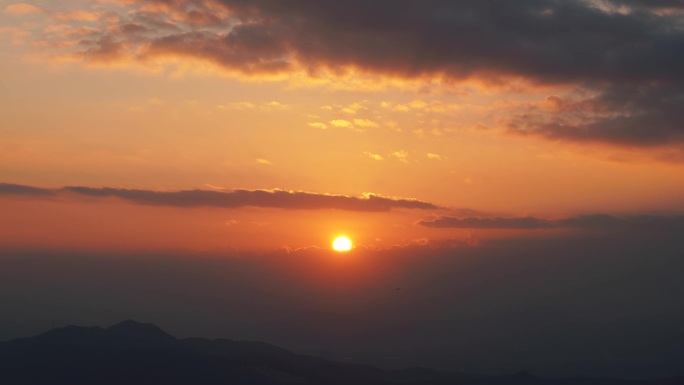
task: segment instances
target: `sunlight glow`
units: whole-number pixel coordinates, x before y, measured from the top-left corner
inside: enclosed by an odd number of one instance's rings
[[[348,237],[344,236],[338,236],[333,242],[333,248],[334,250],[339,252],[343,252],[351,250],[352,246],[352,242],[351,241]]]

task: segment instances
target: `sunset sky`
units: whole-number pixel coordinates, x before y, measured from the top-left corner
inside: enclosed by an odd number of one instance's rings
[[[190,250],[274,250],[279,248],[328,247],[335,235],[345,233],[360,247],[383,248],[441,240],[538,235],[639,222],[677,223],[684,210],[684,91],[684,11],[680,2],[611,0],[561,1],[369,1],[109,0],[0,1],[0,208],[0,244],[10,248]]]
[[[545,325],[560,320],[559,338],[575,339],[563,333],[568,315],[581,325],[650,316],[681,326],[684,251],[684,2],[667,0],[0,0],[0,309],[0,340],[30,335],[68,324],[109,326],[126,318],[155,323],[175,335],[255,339],[306,352],[333,351],[339,357],[394,357],[403,348],[406,366],[422,365],[416,346],[439,346],[456,321],[510,310],[501,325]],[[343,234],[355,245],[348,253],[332,251],[332,241]],[[462,370],[484,373],[502,368],[487,361]]]

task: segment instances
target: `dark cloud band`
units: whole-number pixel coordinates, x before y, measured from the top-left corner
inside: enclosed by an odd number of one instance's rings
[[[250,206],[255,207],[308,210],[331,209],[354,211],[376,212],[389,211],[395,209],[438,209],[439,207],[430,203],[412,199],[390,198],[369,194],[362,197],[353,197],[341,195],[320,194],[307,192],[275,190],[248,190],[240,189],[225,191],[201,190],[161,191],[134,189],[122,189],[105,187],[99,188],[76,186],[69,186],[58,189],[50,189],[19,185],[0,183],[0,195],[9,195],[35,197],[41,197],[74,194],[82,197],[105,198],[116,198],[142,205],[178,207],[208,207],[237,208]]]
[[[435,220],[427,221],[423,220],[418,222],[419,225],[434,228],[456,228],[479,229],[509,229],[530,230],[560,228],[593,229],[616,229],[666,231],[671,230],[684,231],[684,216],[657,216],[647,215],[618,217],[604,214],[593,214],[553,220],[549,220],[532,217],[508,218],[498,217],[490,218],[468,217],[459,218],[455,217],[442,217]]]
[[[679,69],[684,67],[684,33],[677,25],[682,16],[654,12],[663,8],[682,8],[681,3],[667,2],[643,6],[645,2],[613,1],[613,6],[630,6],[630,12],[616,12],[593,6],[587,1],[522,0],[513,2],[505,0],[434,0],[427,2],[408,0],[340,1],[219,0],[209,1],[139,0],[140,3],[163,3],[188,16],[202,11],[211,13],[210,2],[229,9],[231,17],[222,22],[206,17],[212,26],[223,25],[223,29],[192,28],[192,32],[171,34],[150,41],[151,52],[174,52],[204,58],[226,67],[248,72],[256,71],[269,72],[285,70],[294,65],[302,66],[313,72],[322,67],[339,68],[349,66],[367,71],[403,76],[442,75],[452,78],[462,78],[477,75],[501,75],[524,76],[541,82],[636,81],[683,82],[684,75]]]

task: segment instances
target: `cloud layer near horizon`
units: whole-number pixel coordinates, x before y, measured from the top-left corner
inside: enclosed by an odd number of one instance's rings
[[[448,83],[474,79],[491,85],[521,80],[533,84],[570,87],[576,90],[572,97],[555,97],[547,108],[521,109],[500,123],[507,132],[517,135],[530,135],[559,141],[596,142],[635,147],[684,144],[683,110],[684,91],[684,4],[678,1],[584,0],[538,0],[504,1],[437,0],[426,2],[403,0],[350,1],[206,0],[119,0],[119,11],[63,12],[52,15],[63,27],[44,36],[46,46],[72,47],[71,58],[106,65],[135,62],[148,65],[158,59],[199,60],[240,76],[265,77],[301,73],[313,78],[359,73],[399,79],[442,79]]]
[[[514,217],[510,218],[498,217],[485,218],[477,217],[443,217],[428,221],[423,220],[418,222],[419,225],[434,228],[457,228],[480,229],[511,229],[530,230],[560,228],[591,229],[611,229],[668,231],[673,230],[684,231],[684,216],[661,216],[649,215],[627,216],[615,216],[604,214],[592,214],[551,220],[534,217]]]
[[[43,188],[13,184],[0,183],[0,195],[36,197],[43,198],[53,196],[62,196],[70,194],[75,194],[80,197],[101,198],[116,198],[140,205],[177,207],[219,207],[223,208],[256,207],[307,210],[332,209],[352,211],[377,212],[389,211],[395,209],[438,209],[439,207],[430,203],[412,199],[383,197],[372,194],[365,194],[361,197],[356,197],[296,191],[270,190],[255,190],[237,189],[224,191],[202,190],[162,191],[136,189],[126,189],[103,187],[68,186],[56,189]]]

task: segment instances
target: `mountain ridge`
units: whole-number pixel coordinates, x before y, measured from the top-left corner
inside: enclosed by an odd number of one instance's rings
[[[633,385],[675,384],[678,379],[655,380],[647,382],[591,379],[571,379],[557,380],[543,379],[525,371],[505,376],[485,376],[470,374],[445,372],[420,368],[411,368],[400,370],[386,370],[370,366],[340,362],[298,354],[264,342],[195,338],[177,339],[154,325],[127,320],[106,328],[73,326],[54,329],[36,336],[0,342],[0,382],[19,385],[62,384],[150,384],[163,383],[169,385],[191,384],[195,385],[224,384],[277,385],[293,384],[328,385],[394,385],[475,385],[518,384],[541,385],[545,384],[574,385],[592,384]]]

